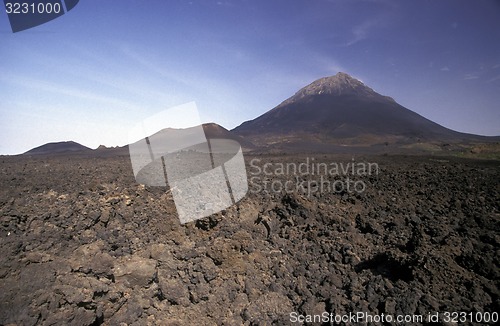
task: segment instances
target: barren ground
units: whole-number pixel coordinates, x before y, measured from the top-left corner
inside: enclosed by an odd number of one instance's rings
[[[120,325],[241,325],[290,324],[290,313],[307,314],[363,312],[395,315],[412,314],[425,316],[434,312],[499,312],[500,210],[500,162],[441,158],[376,156],[356,159],[379,163],[379,175],[359,176],[366,186],[365,192],[327,191],[309,196],[302,192],[272,193],[252,191],[234,207],[194,223],[180,225],[172,198],[165,188],[144,187],[135,182],[128,157],[98,158],[60,156],[51,158],[1,157],[0,198],[0,325]],[[303,156],[246,156],[247,161],[257,157],[260,166],[267,162],[305,162]],[[261,176],[259,180],[295,180],[295,176]],[[316,161],[339,162],[339,157],[316,155]],[[338,176],[327,176],[333,182]]]

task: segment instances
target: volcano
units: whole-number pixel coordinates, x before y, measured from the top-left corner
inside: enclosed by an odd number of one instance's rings
[[[399,146],[417,143],[440,143],[487,142],[493,140],[498,141],[498,137],[486,137],[461,133],[444,127],[402,106],[390,97],[379,94],[365,84],[345,73],[339,72],[334,76],[318,79],[300,90],[273,109],[251,121],[246,121],[232,131],[259,146],[281,148],[295,148],[317,150],[332,148],[336,146],[362,147],[395,144]]]

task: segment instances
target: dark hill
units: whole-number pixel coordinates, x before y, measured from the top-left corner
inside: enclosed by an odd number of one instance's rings
[[[237,141],[241,146],[243,150],[248,150],[256,148],[251,142],[240,136],[215,123],[206,123],[202,125],[207,139],[231,139]]]
[[[239,142],[243,149],[251,149],[255,147],[251,142],[215,123],[206,123],[202,125],[205,135],[206,139],[231,139]],[[178,137],[176,131],[180,129],[165,128],[148,137],[150,141],[161,142],[168,142],[175,141],[176,137]],[[188,128],[184,130],[188,130],[192,128]]]
[[[249,141],[235,134],[221,126],[215,123],[207,123],[202,125],[206,139],[231,139],[237,141],[241,146],[244,151],[252,150],[256,147]],[[98,156],[105,157],[118,155],[123,156],[129,156],[129,149],[127,145],[121,147],[107,148],[103,146],[96,149],[93,154]],[[176,129],[169,128],[165,128],[149,136],[149,141],[160,142],[170,142],[178,136],[174,133]]]
[[[25,155],[49,155],[57,154],[80,153],[89,152],[93,150],[81,144],[71,141],[65,141],[63,142],[56,142],[48,143],[32,149],[22,154]]]

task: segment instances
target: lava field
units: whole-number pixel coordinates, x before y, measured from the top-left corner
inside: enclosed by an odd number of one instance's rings
[[[171,193],[167,188],[146,186],[136,183],[128,157],[44,156],[1,156],[0,222],[0,325],[301,325],[294,318],[328,314],[341,315],[361,312],[377,315],[424,315],[423,322],[405,324],[431,324],[426,319],[429,314],[440,312],[440,324],[446,325],[445,312],[482,313],[499,313],[500,209],[500,162],[453,158],[413,156],[384,156],[356,157],[356,162],[377,162],[377,173],[357,173],[358,191],[350,191],[334,186],[322,191],[310,191],[311,182],[318,174],[264,173],[255,166],[275,166],[279,163],[299,164],[306,161],[305,155],[246,155],[249,191],[244,199],[223,211],[191,223],[180,225]],[[315,162],[353,162],[352,158],[317,154]],[[332,185],[346,176],[332,174],[322,175]],[[480,324],[472,317],[459,325]],[[257,187],[267,181],[276,183],[272,188]],[[289,181],[290,188],[279,187]],[[396,325],[395,321],[378,324]]]

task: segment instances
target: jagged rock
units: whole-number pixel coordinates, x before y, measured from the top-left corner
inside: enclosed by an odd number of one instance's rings
[[[161,290],[162,298],[175,305],[181,305],[186,307],[191,304],[189,299],[190,295],[188,291],[187,286],[179,279],[173,279],[162,276],[164,275],[159,276],[159,287]]]
[[[157,262],[155,260],[143,258],[136,255],[124,256],[116,261],[113,271],[114,278],[116,283],[122,283],[129,288],[140,287],[145,287],[153,281],[156,273],[156,266]]]
[[[73,252],[70,262],[71,268],[75,271],[80,271],[84,273],[92,273],[99,276],[105,276],[109,277],[113,274],[112,270],[115,262],[115,259],[105,251],[105,243],[100,240],[81,246]]]
[[[289,315],[293,310],[292,305],[287,297],[275,292],[271,292],[262,295],[253,302],[249,304],[243,313],[244,319],[249,321],[254,324],[274,324],[276,323],[281,324],[289,321]]]

